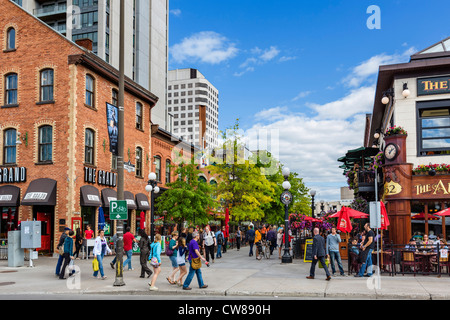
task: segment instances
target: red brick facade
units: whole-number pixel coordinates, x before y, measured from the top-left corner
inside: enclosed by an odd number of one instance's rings
[[[106,103],[113,103],[113,90],[118,88],[117,70],[56,32],[13,3],[1,0],[0,5],[0,41],[2,48],[0,55],[0,165],[1,171],[17,168],[26,168],[26,181],[19,182],[2,179],[0,183],[0,200],[2,193],[1,188],[10,185],[20,188],[20,196],[17,204],[15,220],[38,219],[39,213],[44,213],[48,216],[50,251],[54,251],[63,227],[75,227],[89,211],[94,230],[97,231],[98,205],[82,209],[81,188],[88,185],[97,188],[101,199],[103,189],[117,189],[112,185],[105,185],[102,177],[114,178],[113,156],[109,149],[109,139],[106,116]],[[135,166],[139,160],[142,164],[141,176],[136,176],[136,172],[125,171],[125,182],[124,189],[135,195],[140,193],[145,194],[145,187],[153,158],[150,141],[151,133],[150,111],[158,98],[127,78],[125,97],[125,159]],[[56,200],[54,205],[26,205],[22,203],[31,184],[42,177],[56,181]],[[42,162],[39,158],[40,135],[38,130],[45,125],[52,127],[51,143],[52,153],[51,161]],[[48,102],[41,102],[41,70],[53,69],[53,100]],[[5,151],[10,143],[5,140],[5,134],[11,128],[22,134],[16,138],[22,143],[15,145],[15,161],[9,165],[5,161]],[[13,73],[17,75],[17,105],[5,105],[6,97],[6,76]],[[94,132],[93,164],[85,163],[86,148],[85,139],[86,128]],[[86,78],[87,74],[94,79],[93,94],[93,107],[86,105]],[[9,50],[6,46],[6,33],[12,26],[16,32],[15,49]],[[136,220],[142,210],[138,208],[129,212],[131,216],[129,223],[133,230],[137,229]],[[136,106],[139,102],[142,106],[141,128],[137,128]],[[84,181],[87,172],[95,172],[96,180]],[[7,217],[2,223],[2,237],[7,230],[4,226],[12,217]],[[7,206],[0,201],[0,210],[7,212]],[[142,150],[141,158],[136,159],[136,149]],[[146,213],[147,227],[149,219]]]

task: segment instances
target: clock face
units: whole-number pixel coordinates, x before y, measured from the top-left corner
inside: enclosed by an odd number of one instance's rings
[[[391,160],[395,159],[397,157],[398,153],[398,147],[394,144],[388,144],[385,149],[385,152],[384,152],[386,159]]]

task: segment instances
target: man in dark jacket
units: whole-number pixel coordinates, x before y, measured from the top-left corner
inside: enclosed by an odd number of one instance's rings
[[[275,248],[277,244],[276,241],[277,240],[276,227],[273,227],[272,229],[271,227],[267,233],[267,240],[269,241],[270,247],[270,254],[272,255]]]
[[[321,236],[319,234],[319,230],[318,228],[314,228],[314,234],[312,250],[313,259],[311,265],[310,272],[310,276],[307,277],[307,279],[314,279],[315,274],[315,270],[317,262],[320,260],[321,263],[326,273],[327,278],[326,279],[328,282],[331,278],[330,274],[327,266],[325,262],[325,257],[327,256],[325,250],[325,239]]]

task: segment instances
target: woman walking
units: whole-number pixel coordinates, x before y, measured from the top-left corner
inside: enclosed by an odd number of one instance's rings
[[[154,238],[154,242],[152,243],[150,247],[151,251],[149,256],[150,262],[153,268],[153,277],[151,281],[149,290],[154,291],[158,290],[158,289],[155,285],[158,276],[161,271],[161,256],[160,258],[161,250],[161,236],[160,234],[156,234]]]
[[[149,259],[150,249],[150,245],[148,236],[145,231],[146,230],[140,228],[139,233],[141,237],[139,242],[140,254],[141,273],[140,278],[145,278],[145,274],[147,273],[147,277],[150,277],[153,273],[149,268],[147,264]]]
[[[64,263],[59,275],[59,279],[65,279],[65,271],[70,262],[74,257],[73,256],[73,241],[72,236],[74,235],[74,231],[70,229],[68,236],[65,238],[64,243],[64,254],[63,252]]]
[[[75,259],[79,259],[79,252],[82,246],[83,238],[83,236],[80,228],[78,228],[76,229],[75,246],[75,251],[74,255],[73,255]]]
[[[171,274],[166,278],[169,283],[172,284],[176,284],[175,278],[175,274],[179,271],[179,267],[177,261],[177,250],[175,249],[177,246],[178,234],[179,236],[178,231],[173,231],[171,235],[172,237],[168,245],[168,249],[173,250],[173,252],[169,257],[171,261],[172,267],[173,269]]]
[[[176,282],[178,286],[182,286],[183,284],[183,277],[187,274],[186,261],[186,254],[188,250],[188,248],[186,244],[186,239],[181,237],[178,239],[178,243],[175,249],[176,249],[177,253],[177,261],[180,272],[180,274]]]
[[[99,234],[95,241],[94,245],[93,250],[94,259],[97,259],[99,267],[99,270],[93,272],[94,279],[98,277],[98,274],[100,271],[101,279],[104,280],[107,278],[104,274],[103,266],[102,262],[105,255],[110,254],[111,254],[111,251],[104,236],[104,230],[99,230]]]
[[[206,261],[209,262],[209,256],[211,256],[212,261],[214,264],[214,249],[217,244],[216,237],[215,238],[214,232],[210,231],[210,227],[206,225],[205,230],[205,231],[203,235],[203,244],[205,253]]]
[[[283,232],[283,228],[279,227],[278,229],[277,238],[277,245],[279,253],[279,259],[281,259],[281,253],[283,241],[283,236],[284,236]]]

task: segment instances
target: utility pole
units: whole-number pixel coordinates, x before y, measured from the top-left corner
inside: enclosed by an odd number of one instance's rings
[[[118,111],[118,145],[117,168],[118,173],[117,194],[117,200],[124,200],[124,99],[124,83],[125,79],[124,72],[124,59],[125,55],[124,50],[124,37],[125,15],[125,0],[120,0],[120,39],[119,62],[119,93],[118,102],[119,106]],[[123,280],[123,220],[117,220],[117,234],[118,238],[116,244],[116,272],[114,286],[124,286],[125,284]]]

